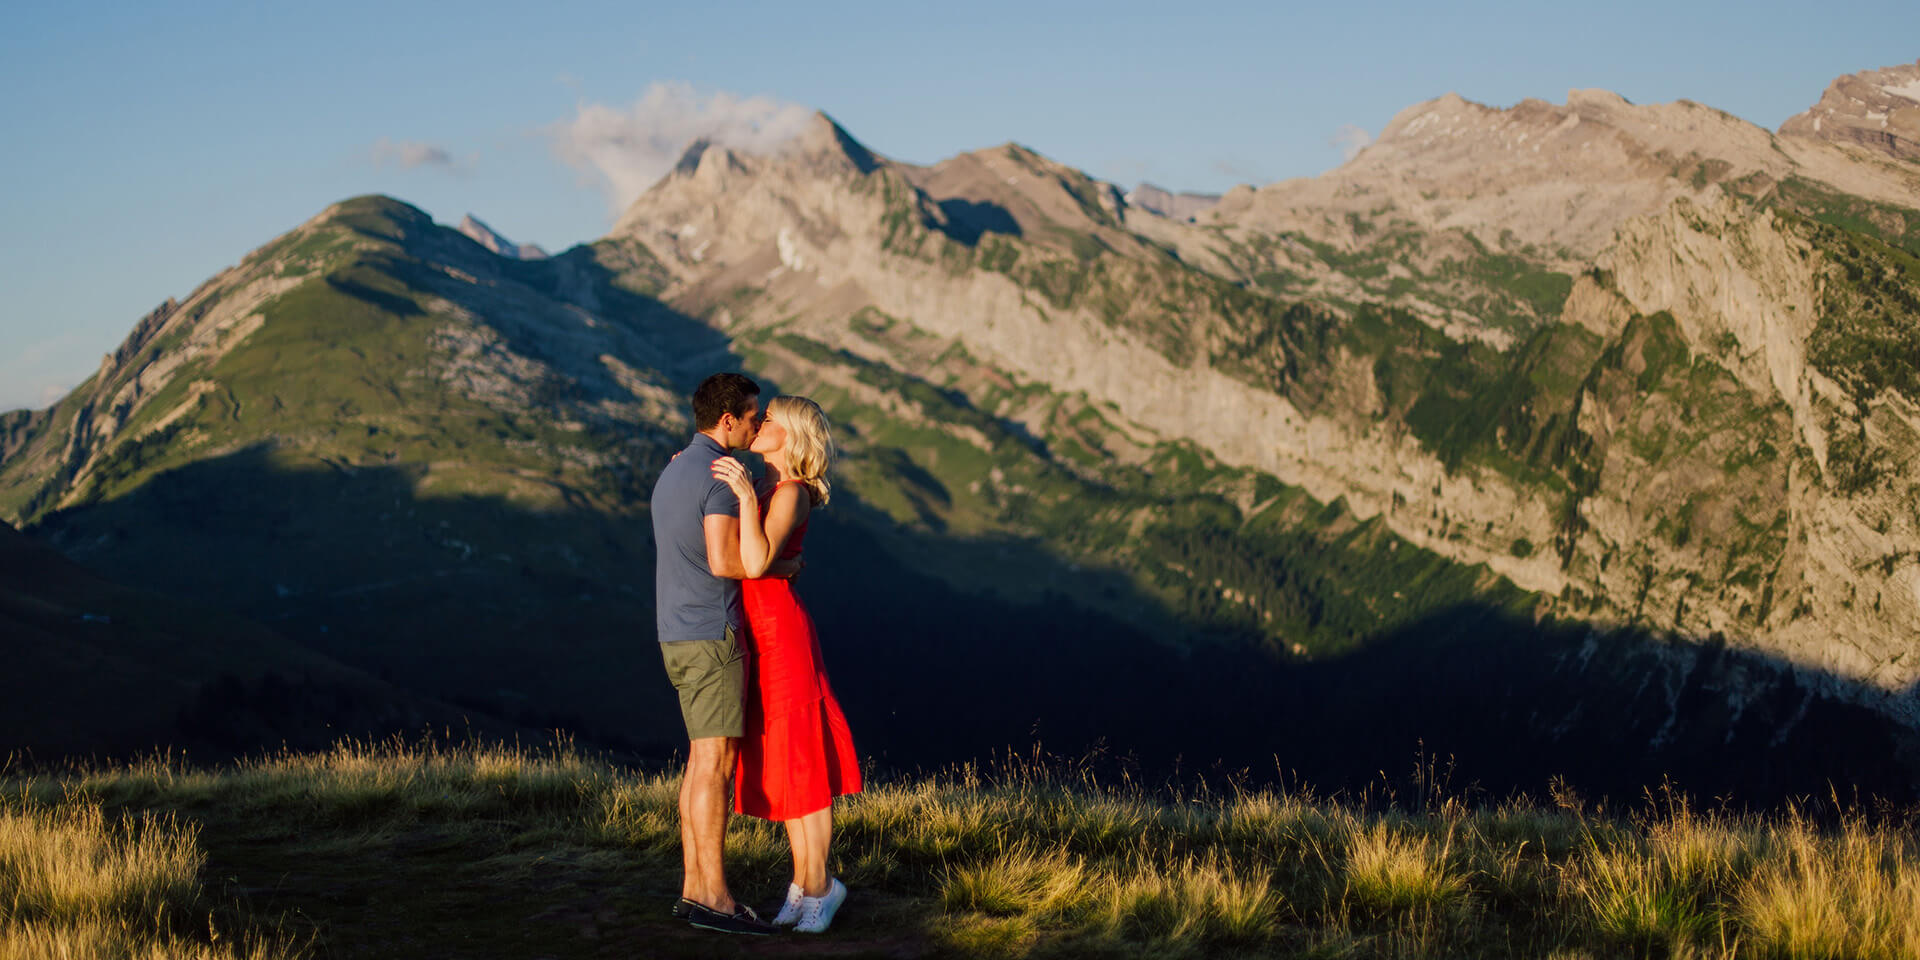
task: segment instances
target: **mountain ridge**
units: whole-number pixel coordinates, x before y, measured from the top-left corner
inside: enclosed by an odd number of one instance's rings
[[[687,428],[682,392],[709,369],[741,365],[816,395],[846,432],[846,570],[914,580],[911,595],[1033,622],[1038,609],[1126,631],[1128,656],[1175,676],[1172,657],[1223,657],[1250,676],[1292,676],[1416,629],[1472,646],[1445,611],[1483,609],[1516,638],[1583,623],[1593,642],[1532,650],[1546,687],[1588,677],[1536,737],[1600,710],[1616,674],[1666,677],[1646,736],[1691,744],[1743,716],[1779,717],[1775,738],[1799,737],[1794,703],[1862,704],[1913,729],[1911,640],[1920,610],[1914,482],[1900,467],[1920,445],[1913,412],[1912,208],[1830,189],[1814,168],[1891,190],[1893,167],[1830,144],[1793,145],[1698,104],[1634,107],[1606,94],[1498,111],[1449,97],[1408,108],[1381,139],[1320,184],[1281,184],[1187,223],[1131,210],[1115,187],[1012,143],[917,167],[872,153],[824,113],[795,142],[761,154],[698,142],[597,241],[534,263],[498,258],[404,203],[374,196],[338,203],[142,323],[95,377],[47,412],[4,421],[0,510],[31,521],[63,550],[302,627],[301,643],[426,679],[464,631],[472,652],[451,692],[496,709],[558,702],[579,678],[536,659],[519,634],[641,670],[611,637],[649,613],[626,574],[646,569],[646,482]],[[1519,167],[1434,172],[1459,202],[1514,216],[1501,176],[1553,193],[1531,159],[1536,131],[1558,132],[1552,150],[1606,154],[1587,211],[1616,195],[1664,202],[1618,222],[1590,257],[1446,219],[1428,197],[1426,215],[1375,204],[1404,187],[1363,181],[1436,148],[1457,160],[1511,155]],[[163,569],[165,537],[212,542],[255,563],[216,579]],[[1676,161],[1686,124],[1767,153],[1765,181],[1697,151]],[[663,697],[611,708],[599,691],[582,723],[617,733],[669,709]],[[832,590],[821,597],[823,623],[878,629]],[[1326,193],[1313,216],[1262,217]],[[1784,669],[1726,666],[1725,647]],[[1712,697],[1681,696],[1711,676]]]
[[[701,278],[686,289],[702,291],[683,300],[677,287],[662,294],[694,315],[712,309],[716,290],[760,290],[778,313],[750,321],[739,308],[755,300],[730,299],[722,322],[730,327],[775,321],[798,323],[844,349],[861,349],[854,339],[832,332],[836,316],[869,306],[888,316],[909,317],[938,337],[951,337],[1011,373],[1119,405],[1120,412],[1150,434],[1190,437],[1233,463],[1273,473],[1285,482],[1302,485],[1322,501],[1343,500],[1363,516],[1393,517],[1402,501],[1420,511],[1407,520],[1390,519],[1396,532],[1427,548],[1466,562],[1484,562],[1528,588],[1553,595],[1613,596],[1617,617],[1639,618],[1654,598],[1672,612],[1661,619],[1702,636],[1730,629],[1753,630],[1773,613],[1774,582],[1722,592],[1719,601],[1702,601],[1687,584],[1698,583],[1700,559],[1647,560],[1646,572],[1677,562],[1685,575],[1655,574],[1646,589],[1624,583],[1603,562],[1621,545],[1647,541],[1655,526],[1684,523],[1669,516],[1643,526],[1579,489],[1585,467],[1556,467],[1574,472],[1551,483],[1572,486],[1574,492],[1543,499],[1527,493],[1532,481],[1485,468],[1461,475],[1459,462],[1432,449],[1436,438],[1405,430],[1381,432],[1340,402],[1315,412],[1300,402],[1318,403],[1308,395],[1248,382],[1221,360],[1198,364],[1152,339],[1166,328],[1134,326],[1119,305],[1098,304],[1093,316],[1070,296],[1033,299],[1057,293],[1049,275],[1018,278],[991,268],[953,268],[957,262],[981,263],[1011,244],[1016,248],[1015,265],[1056,246],[1026,239],[1049,227],[1090,240],[1063,269],[1091,274],[1109,263],[1136,285],[1147,268],[1105,232],[1127,227],[1103,222],[1098,200],[1077,195],[1068,179],[1056,178],[1052,218],[1038,205],[1016,207],[1019,197],[1004,190],[957,198],[1004,212],[1006,228],[956,237],[933,209],[938,207],[928,170],[900,171],[918,193],[898,195],[892,206],[870,205],[860,216],[840,218],[831,228],[808,231],[802,192],[819,184],[784,187],[777,167],[738,170],[752,180],[727,201],[754,226],[724,236],[731,250],[701,228],[702,255],[751,267],[705,270],[683,254],[679,265]],[[1742,409],[1763,410],[1777,397],[1794,411],[1794,432],[1777,441],[1789,447],[1806,444],[1820,474],[1811,488],[1778,476],[1765,482],[1801,491],[1813,516],[1836,477],[1824,468],[1822,420],[1834,414],[1815,411],[1813,399],[1828,381],[1798,358],[1817,326],[1811,316],[1830,311],[1813,293],[1820,270],[1801,271],[1795,295],[1760,278],[1814,252],[1805,237],[1824,235],[1794,218],[1769,220],[1769,204],[1781,204],[1796,177],[1841,165],[1840,181],[1876,185],[1869,195],[1894,196],[1905,179],[1871,163],[1855,169],[1847,153],[1824,143],[1778,150],[1773,135],[1715,110],[1684,102],[1643,109],[1605,92],[1573,92],[1564,108],[1533,100],[1503,112],[1451,97],[1405,110],[1379,141],[1327,182],[1346,183],[1359,171],[1380,167],[1410,143],[1425,147],[1448,133],[1447,119],[1488,118],[1509,129],[1502,150],[1531,154],[1525,134],[1534,129],[1576,134],[1572,141],[1551,145],[1560,153],[1603,147],[1628,190],[1646,210],[1639,218],[1621,217],[1612,198],[1594,207],[1608,210],[1590,229],[1609,231],[1608,246],[1592,263],[1595,278],[1567,278],[1559,296],[1585,304],[1574,319],[1607,339],[1630,334],[1650,347],[1665,337],[1689,356],[1720,371],[1720,336],[1765,361],[1728,360],[1725,375],[1741,384]],[[1912,673],[1885,667],[1898,659],[1915,618],[1905,599],[1913,594],[1899,573],[1876,593],[1875,613],[1892,620],[1863,619],[1834,608],[1812,625],[1757,627],[1797,635],[1780,649],[1823,650],[1822,630],[1839,623],[1879,635],[1870,658],[1849,660],[1845,672],[1886,676],[1886,707],[1912,714],[1902,692]],[[1716,243],[1672,262],[1688,267],[1657,282],[1644,273],[1678,252],[1681,233],[1667,232],[1657,248],[1624,258],[1622,249],[1653,235],[1635,224],[1707,223],[1706,236],[1724,233],[1759,212],[1763,228],[1742,242],[1762,246],[1742,251]],[[716,198],[691,181],[665,182],[628,213],[627,223],[670,221],[676,204],[687,209],[716,209]],[[1704,129],[1748,168],[1729,161],[1722,170],[1698,160],[1679,163],[1665,145]],[[1764,317],[1802,313],[1791,323],[1761,329],[1740,318],[1722,316],[1717,326],[1701,327],[1694,319],[1707,311],[1724,314],[1733,302],[1729,281],[1753,291],[1739,294]],[[1356,382],[1358,410],[1380,412],[1379,377],[1340,366],[1339,352],[1321,358],[1331,382]],[[1199,432],[1218,417],[1201,411],[1242,409],[1259,418],[1237,436]],[[1009,166],[975,180],[1006,185],[1019,148],[1002,148],[959,157],[972,165],[994,159]],[[1490,344],[1508,351],[1555,321],[1550,314],[1531,318]],[[1821,605],[1831,590],[1802,585],[1793,589],[1792,621],[1807,615],[1803,604]],[[1451,523],[1431,524],[1442,514],[1461,513],[1488,527],[1462,536]],[[1678,326],[1627,326],[1630,319],[1667,313],[1678,315]],[[1294,243],[1299,256],[1340,259],[1320,252],[1310,232]],[[1462,197],[1504,189],[1490,180],[1461,182]],[[1824,576],[1840,576],[1848,597],[1858,592],[1857,574],[1835,567]],[[1560,552],[1508,550],[1508,543],[1562,543]],[[1713,258],[1744,264],[1719,281],[1711,278]],[[1565,253],[1529,254],[1547,271],[1564,262]],[[1698,474],[1696,495],[1714,499],[1712,475]],[[1225,200],[1209,217],[1217,228],[1235,214]],[[1591,550],[1584,575],[1571,576],[1579,550]],[[1181,263],[1218,265],[1231,256],[1181,258]],[[1206,244],[1205,231],[1188,229],[1182,243]],[[1560,401],[1586,417],[1577,392]],[[1587,436],[1590,421],[1568,426],[1574,436]],[[1474,176],[1501,177],[1476,160]],[[1699,548],[1682,535],[1683,553],[1692,558]],[[1485,250],[1470,236],[1455,249]],[[1904,449],[1909,440],[1896,431],[1891,449]],[[776,233],[781,241],[770,251],[762,238]],[[872,269],[876,245],[883,257],[881,269]],[[905,264],[883,260],[892,253],[904,253]],[[1705,299],[1686,290],[1719,289]],[[1814,576],[1779,568],[1775,576]],[[1416,243],[1431,245],[1436,235],[1418,235]],[[823,238],[826,244],[807,250],[809,238]],[[1478,158],[1483,148],[1470,145],[1465,156]],[[1854,568],[1873,559],[1854,554]],[[673,238],[661,238],[662,249],[673,249]],[[848,223],[868,232],[864,242]],[[1672,390],[1693,390],[1674,380]],[[1745,609],[1748,626],[1736,628]],[[1688,274],[1696,263],[1709,269]]]
[[[1811,108],[1784,121],[1778,131],[1783,135],[1850,144],[1899,160],[1920,161],[1920,61],[1842,76],[1833,81]]]

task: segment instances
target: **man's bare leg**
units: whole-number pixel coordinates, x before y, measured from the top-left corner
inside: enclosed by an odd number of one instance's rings
[[[680,795],[680,811],[684,869],[683,896],[722,913],[731,913],[737,908],[727,885],[724,867],[724,840],[731,804],[728,781],[734,771],[739,738],[711,737],[692,740]]]

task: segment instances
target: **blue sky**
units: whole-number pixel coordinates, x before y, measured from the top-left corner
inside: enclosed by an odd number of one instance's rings
[[[195,285],[339,198],[387,192],[452,223],[471,211],[508,236],[557,250],[604,233],[615,203],[598,168],[568,163],[560,149],[583,111],[610,108],[632,125],[650,122],[632,107],[654,85],[684,113],[727,95],[826,110],[875,151],[919,163],[1014,139],[1106,179],[1204,191],[1320,173],[1343,159],[1336,139],[1348,125],[1376,134],[1399,109],[1448,91],[1501,106],[1531,95],[1560,102],[1571,87],[1607,87],[1639,103],[1693,98],[1770,128],[1811,104],[1833,76],[1920,58],[1920,5],[1910,1],[1843,4],[1623,2],[1610,5],[1436,4],[977,3],[885,6],[868,3],[361,3],[327,5],[187,2],[18,5],[0,39],[0,292],[0,409],[43,405],[87,376],[148,308]]]

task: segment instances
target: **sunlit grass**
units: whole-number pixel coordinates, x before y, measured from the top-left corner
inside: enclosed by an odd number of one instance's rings
[[[256,960],[294,955],[295,951],[256,940],[239,946],[183,937],[179,931],[203,932],[210,929],[198,873],[202,862],[194,830],[169,816],[117,821],[87,803],[47,807],[22,795],[0,808],[0,960],[19,958],[246,958]]]
[[[1737,889],[1737,912],[1756,947],[1772,955],[1791,958],[1849,957],[1865,960],[1920,957],[1920,871],[1910,837],[1895,832],[1872,829],[1857,821],[1847,822],[1836,835],[1819,833],[1800,820],[1791,819],[1769,831],[1769,849]]]
[[[1466,879],[1451,867],[1448,861],[1451,850],[1451,830],[1442,838],[1405,830],[1395,831],[1386,821],[1369,824],[1349,839],[1346,857],[1347,896],[1352,904],[1365,911],[1383,913],[1449,906],[1467,895]]]
[[[1627,818],[1521,801],[1479,807],[1437,800],[1412,809],[1273,790],[1163,797],[1032,764],[982,777],[975,769],[910,779],[870,778],[868,791],[837,804],[834,871],[856,891],[852,917],[880,897],[891,904],[889,936],[919,937],[935,952],[966,956],[1131,956],[1305,955],[1371,957],[1920,957],[1920,864],[1913,835],[1896,822],[1700,813],[1674,797]],[[624,770],[570,750],[348,743],[323,753],[274,755],[215,772],[160,760],[0,784],[0,956],[279,956],[254,938],[243,949],[204,933],[209,916],[229,907],[203,887],[196,837],[222,818],[283,829],[288,843],[337,857],[423,829],[455,852],[471,844],[489,882],[508,892],[539,874],[535,866],[563,848],[572,862],[652,872],[668,890],[680,870],[676,772]],[[736,817],[728,838],[729,867],[740,890],[783,890],[789,862],[779,825]]]

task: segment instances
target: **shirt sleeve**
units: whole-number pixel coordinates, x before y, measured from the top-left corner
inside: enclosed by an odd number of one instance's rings
[[[702,516],[721,515],[738,517],[740,512],[738,497],[729,485],[724,482],[715,480],[708,488],[702,500]]]

